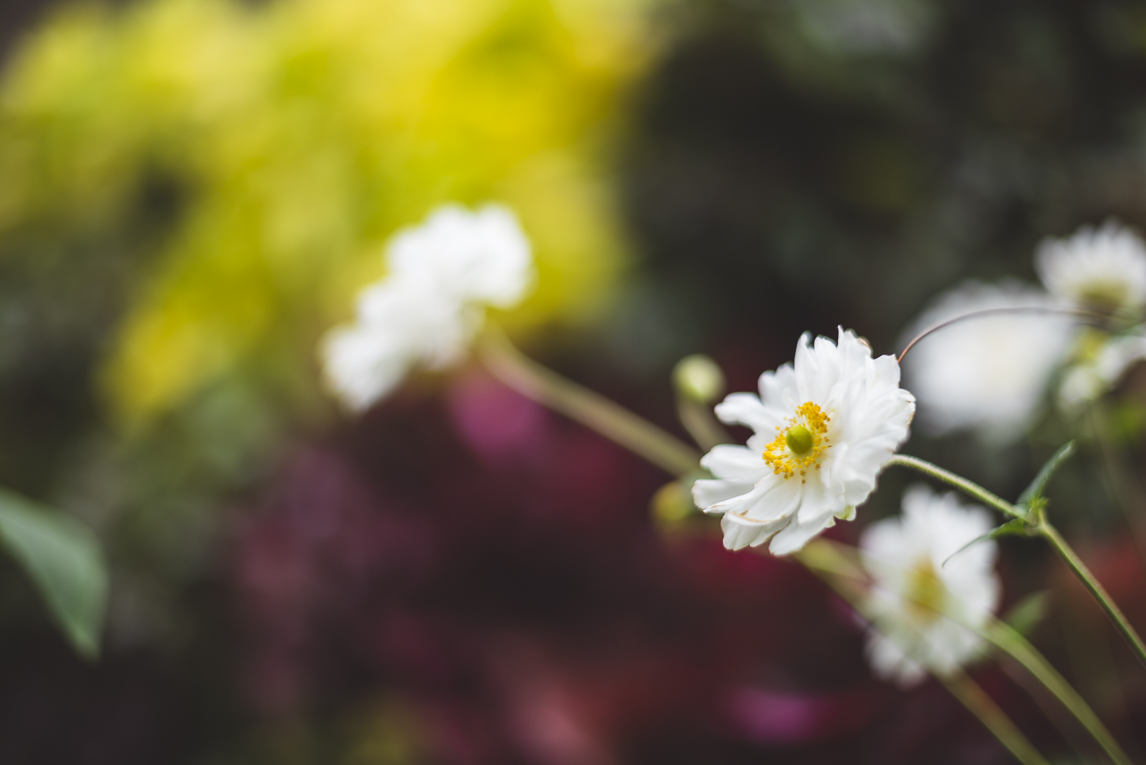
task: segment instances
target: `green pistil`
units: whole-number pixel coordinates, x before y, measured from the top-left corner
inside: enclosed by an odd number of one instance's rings
[[[803,455],[812,449],[814,444],[813,435],[809,429],[803,426],[794,426],[788,430],[785,437],[786,443],[790,451],[796,455]]]

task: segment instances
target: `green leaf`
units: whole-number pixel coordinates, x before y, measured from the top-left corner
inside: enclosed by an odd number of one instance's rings
[[[108,585],[108,577],[101,549],[93,534],[83,525],[69,517],[41,507],[13,493],[0,489],[0,540],[35,582],[55,619],[78,653],[92,659],[98,655],[100,634],[104,618]]]
[[[1045,617],[1049,611],[1049,601],[1050,595],[1048,591],[1038,591],[1027,596],[1012,607],[1003,619],[1017,632],[1025,636],[1029,635],[1033,630]]]
[[[946,558],[941,565],[941,567],[946,565],[949,561],[975,544],[990,539],[995,539],[1003,536],[1012,535],[1026,535],[1028,525],[1026,520],[1019,518],[1015,518],[968,542]]]
[[[1074,454],[1074,441],[1069,441],[1057,450],[1041,469],[1033,481],[1020,496],[1016,504],[1031,507],[1042,497],[1042,493],[1046,485],[1056,470],[1068,459]]]

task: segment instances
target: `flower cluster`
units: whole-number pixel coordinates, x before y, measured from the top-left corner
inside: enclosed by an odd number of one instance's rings
[[[996,309],[1016,309],[1012,312],[991,313],[943,328],[941,337],[912,351],[904,361],[904,379],[922,403],[921,424],[936,435],[959,430],[974,430],[987,441],[1001,442],[1019,437],[1035,418],[1051,383],[1057,380],[1057,404],[1068,412],[1108,391],[1135,362],[1146,357],[1146,344],[1138,336],[1118,334],[1142,321],[1146,298],[1146,243],[1134,232],[1110,221],[1099,228],[1084,227],[1068,239],[1045,239],[1036,250],[1035,264],[1046,291],[1013,281],[992,285],[969,281],[937,297],[908,329],[904,341],[927,328],[958,316]],[[1070,310],[1106,318],[1106,329],[1081,331]]]
[[[717,444],[699,462],[713,476],[693,482],[693,501],[705,512],[722,516],[724,546],[733,550],[766,544],[773,555],[795,554],[839,519],[851,520],[876,487],[876,479],[908,435],[916,405],[915,396],[900,386],[901,368],[895,356],[874,356],[868,342],[841,327],[836,340],[804,334],[797,343],[794,361],[759,376],[758,393],[730,393],[714,410],[723,424],[745,426],[754,432],[745,445]],[[1067,242],[1048,241],[1039,248],[1038,263],[1047,291],[1012,282],[995,285],[968,282],[940,299],[920,317],[916,327],[945,326],[943,342],[924,343],[911,358],[908,374],[927,407],[926,424],[937,432],[974,427],[999,440],[1025,428],[1062,361],[1073,360],[1060,385],[1062,394],[1081,400],[1100,395],[1135,361],[1146,357],[1146,338],[1111,333],[1112,324],[1082,332],[1062,309],[1096,311],[1112,322],[1138,318],[1146,302],[1146,245],[1131,232],[1110,224],[1096,231],[1085,229]],[[458,359],[481,326],[487,306],[509,308],[522,299],[535,279],[530,246],[511,211],[492,205],[475,212],[451,205],[435,211],[422,226],[398,232],[388,247],[389,276],[359,295],[357,322],[331,331],[323,348],[330,387],[350,406],[362,409],[387,393],[414,367],[440,368]],[[871,524],[860,537],[861,561],[872,583],[860,607],[870,627],[866,652],[876,674],[907,688],[928,674],[949,675],[976,657],[984,647],[981,634],[999,603],[1001,587],[994,570],[996,551],[988,513],[918,484],[904,494],[902,516]],[[635,426],[572,386],[562,387],[564,410],[639,452],[653,426]],[[694,358],[678,370],[678,384],[692,400],[710,402],[722,387],[719,370]],[[1040,523],[999,500],[992,505],[1026,522]],[[531,398],[551,379],[540,375],[525,385]],[[688,446],[683,452],[683,472],[694,463]],[[520,365],[519,373],[533,376],[530,365]],[[991,494],[976,494],[991,505]]]
[[[716,478],[696,481],[693,492],[696,505],[707,512],[723,515],[724,545],[733,550],[770,541],[769,549],[779,556],[799,550],[813,537],[834,524],[836,519],[850,519],[874,489],[878,473],[905,439],[914,411],[914,397],[899,387],[900,371],[894,356],[873,357],[869,346],[852,332],[840,329],[837,344],[820,336],[813,343],[807,333],[799,339],[794,362],[759,377],[759,395],[733,392],[715,410],[722,422],[747,426],[755,432],[745,446],[718,445],[701,462]]]
[[[388,276],[359,293],[355,323],[333,328],[323,343],[322,354],[328,387],[348,406],[361,411],[389,393],[414,367],[444,368],[458,359],[481,326],[487,306],[508,309],[520,302],[534,284],[536,278],[531,247],[512,210],[492,203],[472,213],[459,205],[445,205],[432,212],[422,225],[397,232],[387,248]]]
[[[922,484],[909,487],[903,498],[903,515],[878,522],[865,529],[860,539],[864,565],[874,582],[864,610],[871,623],[867,646],[868,657],[876,675],[905,687],[919,683],[928,673],[948,674],[974,658],[985,647],[977,630],[984,627],[999,603],[1001,587],[993,568],[996,555],[995,541],[985,540],[966,546],[986,534],[992,526],[989,514],[982,508],[963,505],[953,493],[938,495]]]
[[[903,364],[905,381],[921,402],[920,424],[927,432],[937,435],[974,428],[988,441],[1001,442],[1023,432],[1042,400],[1048,381],[1069,350],[1073,325],[1069,317],[1047,313],[996,312],[946,326],[933,339],[918,344],[906,356]],[[969,280],[937,298],[909,327],[904,342],[930,327],[966,314],[1012,308],[1050,309],[1054,306],[1052,299],[1039,289],[1011,280],[995,285]]]

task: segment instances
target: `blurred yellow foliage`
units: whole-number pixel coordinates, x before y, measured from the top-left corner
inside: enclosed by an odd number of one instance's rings
[[[90,5],[67,9],[28,38],[8,66],[0,97],[0,239],[31,225],[54,231],[98,229],[123,218],[157,177],[174,186],[177,211],[105,362],[104,382],[113,408],[126,422],[140,422],[173,408],[205,385],[244,366],[273,363],[279,373],[313,381],[314,342],[324,328],[350,314],[354,291],[383,272],[382,243],[396,227],[418,221],[437,202],[502,200],[517,208],[539,254],[542,285],[533,300],[507,320],[520,326],[583,319],[597,310],[624,261],[604,163],[625,90],[649,59],[650,45],[639,0],[290,0],[253,6],[219,0],[150,0],[118,13]]]

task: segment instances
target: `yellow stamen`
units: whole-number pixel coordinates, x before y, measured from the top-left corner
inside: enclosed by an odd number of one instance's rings
[[[794,416],[788,419],[789,427],[777,429],[778,433],[774,441],[765,448],[762,459],[772,466],[774,474],[783,474],[786,480],[798,472],[804,477],[808,469],[819,469],[822,455],[831,446],[827,437],[827,424],[831,420],[816,403],[806,402],[797,408]]]

